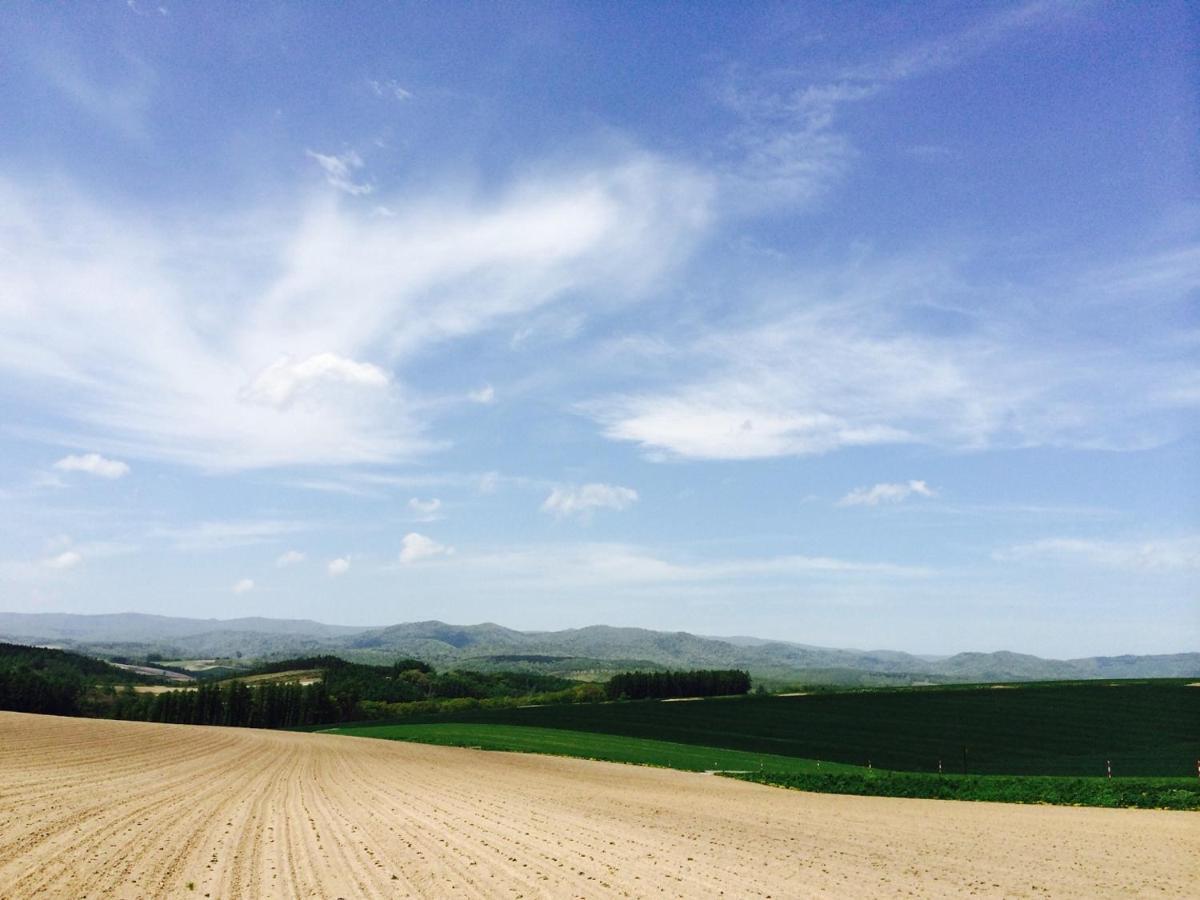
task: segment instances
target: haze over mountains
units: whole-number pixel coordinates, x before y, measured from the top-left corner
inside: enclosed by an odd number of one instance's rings
[[[1130,655],[1057,660],[1003,651],[986,653],[968,652],[942,658],[915,655],[899,651],[827,648],[744,636],[723,638],[600,625],[552,632],[523,632],[491,623],[461,626],[429,621],[366,628],[332,625],[306,620],[246,618],[224,620],[167,617],[134,613],[98,615],[0,613],[0,640],[61,647],[101,655],[143,656],[151,652],[163,658],[276,657],[327,652],[362,661],[389,662],[397,656],[415,656],[440,667],[480,668],[528,668],[565,673],[608,671],[632,667],[739,667],[760,678],[837,682],[992,681],[1078,678],[1200,677],[1200,653],[1141,656]]]

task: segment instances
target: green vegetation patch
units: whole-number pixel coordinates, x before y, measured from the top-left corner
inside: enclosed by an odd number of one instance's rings
[[[939,761],[947,774],[979,774],[1103,776],[1109,760],[1117,777],[1194,777],[1200,737],[1200,690],[1178,680],[1128,683],[1085,683],[1034,685],[1004,688],[935,688],[836,693],[789,697],[756,696],[677,703],[653,701],[468,711],[411,721],[449,721],[528,726],[610,734],[836,762],[893,770],[938,772]]]
[[[852,773],[856,767],[805,759],[640,738],[545,728],[515,726],[444,723],[440,724],[374,726],[327,729],[328,733],[500,751],[524,752],[673,768],[690,771],[768,771],[792,774],[830,772]]]
[[[728,776],[758,783],[814,792],[872,796],[1127,808],[1200,810],[1200,778],[1081,778],[1038,776],[971,776],[872,771],[815,773],[811,771],[722,773]]]

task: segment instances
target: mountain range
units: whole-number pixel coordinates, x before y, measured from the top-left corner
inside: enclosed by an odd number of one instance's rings
[[[0,640],[57,647],[108,657],[179,659],[245,658],[266,659],[328,652],[361,662],[389,663],[399,655],[420,658],[440,668],[523,669],[573,676],[593,676],[630,668],[742,668],[758,679],[778,683],[895,684],[1101,678],[1200,677],[1200,653],[1141,656],[1132,655],[1056,660],[1005,651],[961,653],[945,657],[920,656],[899,651],[830,648],[744,636],[720,637],[599,625],[549,632],[520,631],[489,623],[462,626],[430,621],[367,628],[324,624],[308,620],[245,618],[225,620],[169,617],[134,613],[91,615],[36,613],[0,613]]]

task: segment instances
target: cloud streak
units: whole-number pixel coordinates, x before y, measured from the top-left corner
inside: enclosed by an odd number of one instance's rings
[[[25,188],[0,180],[0,225],[8,252],[0,257],[0,367],[13,400],[35,396],[54,418],[35,435],[52,440],[86,433],[102,451],[220,470],[285,466],[391,462],[414,458],[437,445],[427,437],[429,408],[415,387],[397,376],[413,359],[547,305],[565,293],[603,290],[610,303],[639,294],[688,249],[707,223],[708,182],[694,171],[636,153],[586,168],[529,177],[485,198],[439,193],[399,199],[388,219],[320,197],[281,217],[256,210],[177,227],[103,209],[60,189]]]
[[[878,483],[870,487],[860,487],[849,492],[838,501],[837,506],[877,506],[883,503],[896,504],[915,496],[931,498],[937,495],[923,480],[910,480],[904,483]]]
[[[1192,351],[1182,345],[1127,348],[1117,341],[1086,343],[1047,340],[1045,323],[1023,315],[1024,305],[991,304],[992,313],[968,318],[948,309],[962,323],[952,331],[929,327],[931,297],[973,295],[982,307],[995,289],[973,288],[945,266],[915,261],[898,265],[861,263],[847,277],[801,272],[787,294],[774,289],[747,301],[757,321],[734,328],[714,328],[665,353],[678,380],[580,404],[610,439],[638,444],[651,456],[696,459],[758,459],[821,454],[852,447],[919,443],[949,450],[1045,446],[1139,449],[1169,440],[1179,429],[1177,409],[1194,401]],[[1084,287],[1055,287],[1060,298]]]
[[[1146,573],[1158,573],[1200,571],[1200,536],[1192,535],[1178,538],[1158,538],[1144,541],[1089,539],[1057,537],[1016,545],[996,552],[992,555],[998,562],[1028,561],[1092,567]]]

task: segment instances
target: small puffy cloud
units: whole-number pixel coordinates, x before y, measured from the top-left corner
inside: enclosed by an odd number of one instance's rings
[[[76,567],[83,561],[82,555],[74,550],[68,550],[46,559],[43,564],[48,568],[59,570],[64,570]]]
[[[89,453],[81,455],[69,455],[54,463],[54,468],[61,471],[76,472],[84,472],[99,477],[110,479],[116,479],[124,476],[129,473],[130,469],[126,463],[116,460],[108,459],[96,453]]]
[[[295,550],[288,550],[275,559],[275,567],[282,568],[297,564],[305,560],[305,554]]]
[[[561,487],[555,488],[542,504],[541,509],[559,517],[577,516],[581,518],[588,518],[595,509],[609,509],[620,511],[627,508],[639,499],[636,490],[627,487],[597,483],[589,483],[581,486]]]
[[[353,173],[363,167],[363,161],[357,153],[351,150],[339,155],[327,155],[308,150],[305,153],[318,164],[324,172],[326,180],[330,185],[346,193],[357,196],[369,194],[374,190],[371,185],[353,181]]]
[[[282,409],[290,407],[294,401],[328,386],[345,386],[363,388],[385,388],[389,382],[388,373],[374,364],[359,362],[325,351],[298,361],[286,356],[262,371],[251,384],[242,389],[240,396],[243,400]]]
[[[433,521],[440,518],[439,513],[442,506],[442,501],[438,498],[433,498],[425,500],[414,497],[408,501],[408,509],[421,521]]]
[[[399,557],[400,562],[405,565],[412,564],[421,560],[443,555],[453,555],[453,548],[444,545],[424,535],[413,532],[405,535],[402,540],[402,547]]]
[[[878,483],[869,488],[862,487],[854,489],[838,501],[838,506],[876,506],[882,503],[900,503],[914,496],[918,496],[930,498],[936,496],[936,492],[928,486],[926,482],[921,480],[911,480],[904,483]]]
[[[335,577],[343,575],[350,569],[350,562],[348,558],[344,557],[339,557],[329,562],[327,568],[328,576]]]
[[[499,473],[493,471],[482,474],[479,479],[478,488],[479,492],[483,494],[490,494],[495,492],[499,485],[500,478]]]
[[[254,589],[255,583],[251,578],[242,578],[235,583],[231,589],[234,594],[244,594]]]
[[[482,387],[468,393],[468,398],[473,402],[486,405],[495,401],[495,393],[494,389],[489,383]]]

